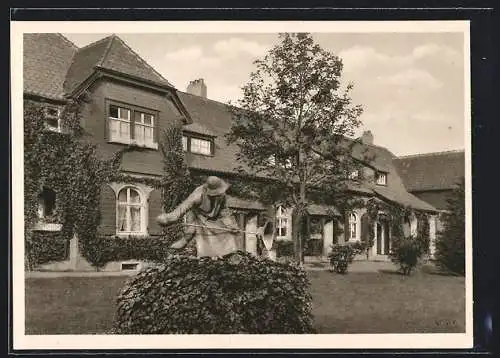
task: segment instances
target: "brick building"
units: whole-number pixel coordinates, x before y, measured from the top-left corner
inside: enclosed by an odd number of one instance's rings
[[[183,145],[187,163],[192,173],[198,175],[216,175],[229,179],[235,177],[236,147],[227,145],[224,138],[230,127],[232,118],[227,105],[207,98],[207,86],[201,78],[188,84],[186,92],[179,91],[142,59],[116,35],[110,36],[81,48],[77,47],[60,34],[26,34],[24,38],[24,98],[45,102],[54,110],[45,117],[48,130],[61,130],[57,115],[67,98],[85,93],[89,100],[83,111],[82,126],[104,156],[112,154],[125,145],[138,144],[147,150],[127,152],[122,160],[121,171],[132,176],[158,178],[162,175],[162,158],[158,148],[158,131],[169,126],[183,126]],[[362,172],[353,173],[353,182],[349,189],[355,195],[403,205],[428,215],[431,240],[435,237],[437,208],[408,191],[397,167],[398,159],[388,149],[375,145],[373,136],[368,130],[354,149],[353,155],[361,157],[365,151],[374,159],[364,165]],[[109,183],[102,191],[100,233],[106,235],[155,236],[161,231],[154,219],[161,211],[161,192],[143,184]],[[306,255],[325,257],[332,243],[359,240],[370,230],[375,231],[375,241],[371,251],[370,259],[385,259],[389,251],[391,236],[388,224],[382,220],[367,228],[362,223],[367,210],[363,208],[354,210],[344,217],[334,208],[312,203],[308,211],[311,216],[310,235],[311,244]],[[233,210],[242,228],[250,232],[256,227],[259,213],[268,209],[261,203],[230,196],[227,204]],[[291,240],[291,211],[283,207],[276,207],[276,240]],[[87,269],[88,265],[78,254],[76,237],[71,242],[67,261],[50,267],[80,269]],[[256,254],[258,244],[255,235],[242,233],[242,249]],[[55,194],[41,201],[40,216],[54,206]],[[130,266],[130,262],[114,262],[104,269],[119,270]],[[59,230],[58,222],[40,225],[37,230]],[[408,222],[412,232],[416,230],[416,218]],[[333,224],[346,228],[338,235]]]

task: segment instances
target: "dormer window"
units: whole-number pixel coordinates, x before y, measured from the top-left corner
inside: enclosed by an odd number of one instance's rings
[[[183,151],[198,154],[205,155],[209,156],[214,154],[214,142],[213,138],[194,135],[185,134],[182,139]]]
[[[61,112],[60,108],[57,106],[52,105],[48,105],[44,107],[44,122],[46,129],[52,131],[57,132],[61,132],[61,120],[60,116]]]
[[[191,145],[190,149],[192,153],[196,153],[206,155],[210,155],[212,154],[211,145],[211,141],[206,139],[195,138],[191,138]]]
[[[155,111],[139,108],[134,106],[116,103],[109,101],[108,106],[108,138],[109,142],[141,146],[154,149],[158,149],[158,144],[156,138],[156,132],[158,117]]]
[[[387,174],[385,173],[379,172],[377,173],[376,174],[376,184],[379,185],[387,185]]]

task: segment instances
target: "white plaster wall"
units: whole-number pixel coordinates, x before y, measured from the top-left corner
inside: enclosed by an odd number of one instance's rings
[[[323,228],[323,256],[327,256],[330,250],[330,248],[333,243],[333,235],[334,231],[333,220],[329,220],[331,221],[326,221]]]
[[[245,231],[246,231],[245,236],[246,251],[254,255],[258,254],[257,253],[257,238],[255,234],[250,234],[247,232],[256,232],[257,228],[257,216],[253,216],[247,220]]]

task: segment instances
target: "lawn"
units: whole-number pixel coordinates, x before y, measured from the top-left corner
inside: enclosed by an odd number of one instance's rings
[[[420,333],[465,332],[465,283],[463,277],[445,276],[423,272],[418,272],[408,278],[391,272],[375,273],[353,272],[346,275],[340,275],[325,271],[309,271],[315,324],[318,333]],[[107,332],[112,326],[114,311],[115,298],[128,277],[84,277],[32,278],[26,279],[26,334],[99,334]]]

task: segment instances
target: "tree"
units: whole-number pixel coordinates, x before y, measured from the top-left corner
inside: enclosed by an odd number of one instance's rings
[[[447,210],[443,215],[443,229],[437,235],[435,256],[437,263],[440,267],[455,273],[465,275],[465,180],[463,177],[459,182],[447,201]]]
[[[353,143],[346,141],[360,125],[361,106],[352,104],[350,93],[353,87],[352,82],[343,88],[340,82],[343,64],[340,58],[325,50],[315,43],[311,35],[306,33],[292,34],[279,34],[280,43],[274,47],[261,59],[255,61],[256,70],[250,74],[249,82],[243,86],[243,97],[232,109],[234,119],[227,137],[228,143],[236,143],[239,148],[237,155],[240,170],[248,174],[263,174],[271,178],[280,178],[270,183],[266,190],[273,200],[292,207],[293,236],[296,259],[302,262],[303,232],[302,227],[306,224],[307,210],[312,195],[319,192],[322,200],[335,200],[344,190],[348,174],[357,164],[349,154]]]

